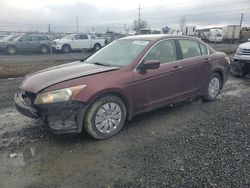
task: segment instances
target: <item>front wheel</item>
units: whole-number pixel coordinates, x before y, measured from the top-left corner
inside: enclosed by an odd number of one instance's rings
[[[85,129],[93,138],[98,139],[104,139],[109,138],[113,136],[119,132],[122,128],[124,124],[126,117],[126,108],[124,103],[119,97],[111,95],[100,98],[91,105],[86,114],[85,123],[84,125]]]
[[[6,51],[8,54],[13,55],[16,53],[16,48],[13,46],[7,46]]]
[[[62,47],[62,52],[65,53],[69,53],[71,49],[71,48],[68,44],[64,44]]]
[[[215,100],[217,96],[218,96],[220,91],[222,87],[222,80],[219,74],[218,73],[214,73],[212,74],[211,74],[205,87],[205,92],[203,97],[205,101],[211,101]]]

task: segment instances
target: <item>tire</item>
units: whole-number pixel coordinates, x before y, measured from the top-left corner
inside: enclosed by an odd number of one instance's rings
[[[211,101],[215,100],[219,94],[222,87],[222,80],[221,76],[217,73],[212,73],[209,77],[208,82],[206,84],[205,88],[205,92],[203,96],[204,101],[210,102]]]
[[[14,46],[7,46],[6,51],[8,54],[13,55],[16,53],[16,47]]]
[[[85,121],[84,128],[88,134],[92,136],[94,138],[99,140],[109,138],[113,136],[119,132],[122,128],[125,122],[126,118],[126,108],[124,103],[119,97],[111,95],[109,95],[98,99],[91,105],[87,111],[85,118]],[[110,113],[111,114],[106,114],[106,113]]]
[[[100,50],[102,46],[98,43],[97,42],[94,46],[94,51],[96,51]]]
[[[41,45],[39,49],[40,53],[44,54],[48,53],[49,49],[47,46],[43,45],[42,46]]]
[[[62,52],[65,53],[69,53],[71,49],[70,45],[66,44],[65,43],[62,47]]]

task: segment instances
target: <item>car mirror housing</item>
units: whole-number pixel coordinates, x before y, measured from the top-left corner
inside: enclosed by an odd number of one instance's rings
[[[160,61],[158,60],[148,60],[144,62],[143,67],[143,68],[147,70],[148,69],[158,69],[160,66]]]

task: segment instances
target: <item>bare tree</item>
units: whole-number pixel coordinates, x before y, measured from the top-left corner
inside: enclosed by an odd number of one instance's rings
[[[184,32],[184,30],[186,26],[186,16],[184,15],[183,14],[180,18],[180,26],[181,32]]]
[[[134,20],[133,24],[132,25],[133,30],[139,32],[139,30],[144,28],[148,27],[148,22],[145,20],[140,20],[142,19],[138,20]]]

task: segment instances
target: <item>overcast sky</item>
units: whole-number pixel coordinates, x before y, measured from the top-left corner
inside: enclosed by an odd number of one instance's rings
[[[79,26],[79,30],[84,32],[93,30],[98,31],[104,31],[109,27],[110,30],[123,31],[125,26],[130,27],[134,19],[138,19],[138,6],[141,5],[141,19],[147,20],[150,26],[156,28],[160,28],[164,26],[178,27],[180,16],[185,15],[186,19],[187,25],[194,25],[200,28],[205,28],[213,26],[222,26],[230,24],[239,24],[241,13],[244,13],[243,26],[250,26],[250,0],[173,0],[105,0],[0,0],[0,30],[16,30],[20,31],[29,30],[35,30],[46,31],[49,23],[53,31],[76,32],[76,18],[78,18]]]

